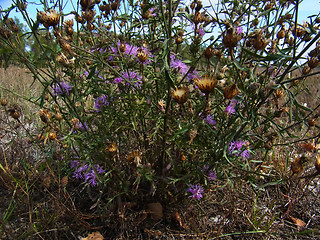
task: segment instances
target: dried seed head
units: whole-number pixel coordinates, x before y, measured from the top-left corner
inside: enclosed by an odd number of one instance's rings
[[[312,117],[308,119],[308,123],[307,121],[309,127],[314,127],[317,123],[317,119],[314,117]]]
[[[20,115],[21,114],[17,111],[15,111],[10,114],[12,118],[17,119],[19,119]]]
[[[112,142],[108,144],[106,148],[106,152],[107,151],[112,154],[116,153],[118,148],[116,143]]]
[[[183,30],[179,30],[177,34],[178,34],[178,36],[182,37],[184,33],[184,31]]]
[[[284,93],[284,89],[282,89],[278,88],[278,90],[277,88],[274,94],[275,97],[278,98],[278,99],[283,97]]]
[[[88,9],[93,9],[96,2],[95,0],[82,0],[80,1],[81,9],[84,11]]]
[[[191,9],[195,9],[196,5],[196,2],[195,1],[191,3],[190,6]]]
[[[44,123],[49,124],[50,122],[51,117],[51,113],[44,109],[41,109],[39,113],[41,119]]]
[[[199,12],[195,12],[194,19],[193,17],[193,22],[196,24],[198,24],[203,21],[203,15]]]
[[[59,38],[59,44],[62,49],[67,52],[71,52],[71,46],[68,41],[67,41],[65,37],[63,38]]]
[[[305,65],[302,70],[302,75],[307,75],[311,72],[311,68],[309,66]]]
[[[69,27],[73,27],[74,24],[73,19],[71,19],[66,21],[65,20],[64,25]]]
[[[183,86],[182,87],[178,89],[177,86],[175,90],[172,90],[172,96],[174,100],[180,104],[183,104],[188,100],[189,96],[189,91],[187,87]]]
[[[63,188],[67,186],[68,184],[68,176],[64,176],[61,180],[61,185]]]
[[[286,32],[284,28],[282,28],[277,34],[277,38],[279,39],[283,39],[285,36]]]
[[[45,12],[43,12],[41,11],[37,13],[37,18],[41,24],[42,23],[45,27],[55,26],[59,23],[60,19],[60,15],[53,9],[50,10]]]
[[[12,18],[8,18],[5,22],[5,23],[10,30],[15,33],[18,33],[19,32],[19,28],[18,27]]]
[[[8,100],[6,99],[1,99],[1,105],[3,106],[7,106],[8,102]]]
[[[251,45],[257,50],[264,50],[267,45],[268,45],[269,41],[266,40],[264,35],[261,29],[257,31],[253,32],[249,34],[249,39],[250,45]]]
[[[223,34],[223,38],[222,41],[225,47],[229,49],[232,49],[237,46],[238,42],[241,40],[242,36],[236,32],[234,28],[230,27],[226,32],[227,33]]]
[[[48,137],[50,140],[55,140],[56,138],[57,137],[55,132],[49,132]]]
[[[120,6],[120,1],[116,0],[116,1],[111,3],[111,10],[116,11],[117,11]]]
[[[82,12],[82,17],[88,22],[92,21],[96,13],[96,12],[95,10],[87,9],[86,11]]]
[[[214,48],[209,46],[210,47],[208,47],[204,50],[203,54],[205,57],[205,58],[209,60],[211,58],[215,55],[215,50]]]
[[[138,168],[141,165],[142,157],[138,150],[134,150],[132,153],[131,151],[127,157],[127,161],[130,163],[135,163]]]
[[[151,13],[150,9],[145,10],[147,11],[142,11],[142,15],[141,13],[142,18],[146,20],[150,18],[152,16]]]
[[[310,69],[316,68],[318,65],[319,67],[320,61],[319,59],[315,57],[311,57],[308,61],[308,63],[307,61],[309,68],[310,66]]]
[[[11,37],[12,33],[10,30],[2,26],[0,26],[0,35],[5,39],[9,39]]]
[[[137,51],[137,58],[143,63],[147,61],[148,59],[148,53],[146,52],[141,48],[140,47]]]
[[[179,36],[176,36],[175,39],[176,44],[179,45],[183,42],[183,38]]]
[[[73,32],[73,28],[71,27],[67,27],[66,26],[65,31],[67,35],[71,35],[72,37],[74,30]]]
[[[84,24],[86,21],[83,17],[77,14],[75,17],[75,20],[79,23]]]
[[[58,111],[55,115],[55,119],[59,121],[63,119],[63,117],[61,113],[59,112]]]
[[[120,52],[124,53],[126,50],[126,44],[122,43],[121,43],[119,48]]]
[[[223,92],[225,99],[233,99],[236,95],[238,92],[238,88],[236,84],[233,84],[224,88]]]
[[[208,76],[202,76],[204,77],[199,77],[195,79],[194,80],[194,81],[199,88],[201,92],[207,94],[211,93],[214,89],[216,84],[216,78]]]

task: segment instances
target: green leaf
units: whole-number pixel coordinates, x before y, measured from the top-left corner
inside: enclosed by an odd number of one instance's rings
[[[165,69],[165,77],[167,81],[167,82],[171,88],[175,88],[173,87],[175,86],[173,81],[167,69]]]

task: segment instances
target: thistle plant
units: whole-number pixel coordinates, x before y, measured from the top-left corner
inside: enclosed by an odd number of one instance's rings
[[[316,105],[306,107],[299,100],[300,94],[306,91],[305,82],[308,76],[318,74],[317,67],[320,63],[319,16],[313,15],[303,25],[297,21],[299,1],[220,1],[216,4],[205,6],[199,0],[188,3],[170,0],[164,1],[81,1],[69,14],[64,10],[62,2],[46,3],[35,17],[29,15],[28,9],[31,4],[20,0],[15,0],[11,8],[1,13],[0,42],[2,47],[18,57],[43,87],[43,94],[31,101],[42,108],[39,116],[42,121],[42,135],[54,140],[50,146],[63,156],[59,171],[64,171],[75,183],[99,190],[108,200],[119,196],[122,200],[142,197],[154,201],[166,201],[174,195],[200,199],[205,196],[205,190],[217,178],[227,182],[232,181],[234,173],[241,173],[240,178],[249,173],[260,174],[258,156],[271,150],[275,144],[289,145],[295,142],[317,139],[318,135],[313,129],[318,128],[319,98],[315,96]],[[29,29],[23,36],[14,34],[16,30],[10,16],[12,11],[20,12]],[[42,54],[36,55],[30,50],[18,47],[22,37],[31,37]],[[293,129],[298,123],[306,127],[303,138],[294,134]],[[292,77],[292,72],[298,72],[298,77]]]

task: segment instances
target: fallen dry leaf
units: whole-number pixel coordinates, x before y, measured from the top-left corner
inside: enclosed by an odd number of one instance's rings
[[[188,227],[182,223],[182,220],[178,212],[179,211],[175,211],[173,214],[173,216],[174,220],[175,220],[179,223],[180,227],[181,227],[186,230]]]
[[[82,240],[104,240],[104,238],[101,234],[100,232],[92,232],[94,233],[88,234],[89,235],[85,238],[82,238]]]
[[[150,213],[151,219],[155,220],[159,220],[163,218],[163,208],[161,204],[162,203],[156,202],[158,203],[149,203],[147,206],[147,212]]]
[[[306,224],[303,220],[296,218],[293,217],[289,215],[290,218],[293,222],[294,223],[298,226],[299,229],[305,227],[306,225]]]

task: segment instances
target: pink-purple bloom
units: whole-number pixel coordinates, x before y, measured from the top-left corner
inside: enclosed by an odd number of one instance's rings
[[[97,164],[90,168],[88,164],[85,164],[77,169],[72,173],[72,177],[78,179],[85,179],[83,180],[92,186],[96,186],[97,185],[97,181],[96,179],[97,175],[95,174],[101,174],[105,172],[105,171],[102,166],[101,166]],[[75,161],[72,161],[71,164],[71,168],[76,168],[79,164],[78,160],[76,164],[75,165]]]
[[[53,86],[54,94],[55,95],[62,95],[64,94],[69,95],[69,93],[72,89],[72,86],[67,82],[62,82],[64,81],[57,83],[56,83],[54,87]]]
[[[240,155],[243,159],[244,160],[248,159],[250,156],[250,151],[242,148],[246,145],[244,141],[240,140],[237,141],[231,141],[228,147],[228,149],[229,155],[233,155],[238,156]]]
[[[103,95],[99,97],[95,100],[94,107],[95,111],[99,112],[101,108],[105,107],[103,106],[108,106],[109,104],[108,100],[107,102],[107,96],[105,95]]]
[[[126,85],[128,86],[133,85],[137,87],[137,88],[141,88],[142,80],[142,76],[140,76],[137,72],[131,71],[127,71],[129,72],[124,72],[121,77],[118,77],[114,79],[114,83],[116,83],[118,84],[125,80],[126,80]]]
[[[204,197],[203,196],[204,191],[202,186],[197,184],[196,185],[190,184],[189,189],[188,187],[187,192],[191,192],[189,193],[193,194],[188,197],[191,198],[199,200]]]

